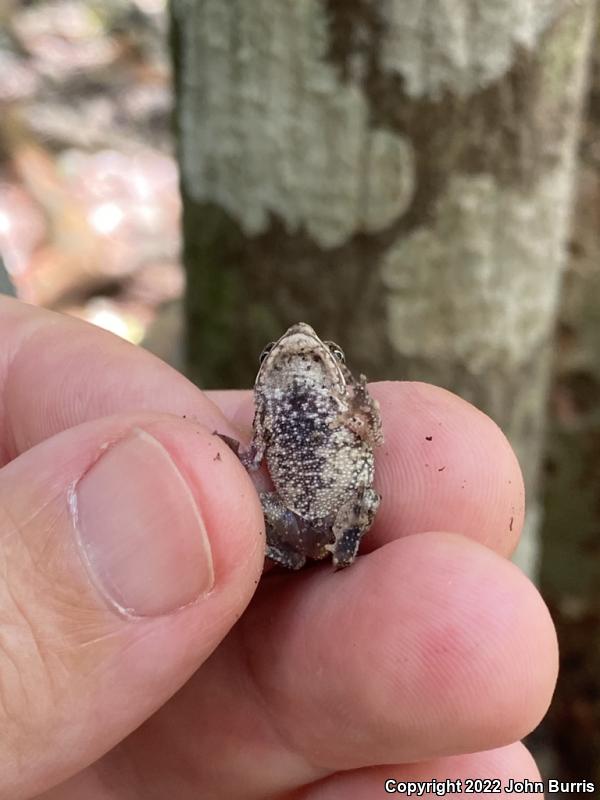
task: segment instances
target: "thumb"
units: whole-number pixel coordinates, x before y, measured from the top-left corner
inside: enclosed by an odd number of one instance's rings
[[[262,514],[255,490],[235,456],[220,439],[195,425],[163,414],[106,417],[65,431],[28,450],[0,470],[0,798],[24,799],[51,787],[98,758],[152,714],[188,679],[227,633],[249,601],[260,576],[264,547]]]

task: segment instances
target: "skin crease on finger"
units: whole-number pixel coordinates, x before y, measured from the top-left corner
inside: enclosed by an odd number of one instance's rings
[[[463,533],[505,556],[512,551],[521,527],[523,510],[522,482],[516,461],[504,437],[490,419],[450,393],[425,384],[377,384],[372,388],[382,405],[387,444],[378,452],[377,481],[385,500],[375,526],[365,541],[366,549],[399,545],[397,538],[435,528]],[[14,312],[14,325],[23,324],[20,348],[13,342],[10,367],[6,369],[5,428],[10,431],[6,459],[61,429],[94,417],[125,410],[154,409],[201,419],[210,428],[236,435],[214,405],[180,375],[151,356],[95,328],[43,312],[20,309]],[[136,735],[127,740],[126,749],[132,753],[149,730],[160,751],[180,756],[189,744],[198,706],[188,699],[205,699],[216,663],[231,679],[228,687],[215,683],[227,709],[250,711],[250,732],[261,729],[260,708],[244,706],[244,698],[229,689],[248,686],[243,664],[227,662],[228,654],[239,658],[239,648],[226,646],[182,691],[179,706],[169,703]],[[247,435],[251,418],[251,394],[238,392],[211,395]],[[182,747],[175,747],[172,738],[174,720],[180,722],[185,735]],[[262,641],[270,612],[265,612],[256,623],[256,640]],[[268,639],[269,648],[279,648],[275,664],[280,660],[284,637]],[[544,686],[552,682],[551,656],[544,665]],[[324,628],[328,649],[336,620],[330,611],[331,626]],[[139,752],[126,760],[144,770],[143,755]],[[239,719],[229,720],[226,712],[214,725],[223,727],[231,720],[234,732]],[[318,570],[304,576],[291,576],[296,581],[313,581]],[[354,596],[350,608],[361,611],[360,594]],[[370,560],[361,558],[345,580]],[[354,635],[340,645],[356,650]],[[232,753],[241,751],[238,739],[228,746]],[[272,660],[258,677],[270,677]],[[105,760],[104,776],[111,772],[111,758]],[[364,681],[358,688],[359,700],[365,692]],[[40,352],[43,356],[44,375],[40,376]],[[535,666],[537,653],[530,653],[530,663]],[[368,653],[371,631],[363,647]],[[324,697],[325,707],[336,698]],[[0,312],[0,335],[5,321]]]
[[[511,779],[539,781],[540,775],[531,755],[521,743],[515,743],[504,748],[410,765],[387,765],[340,773],[279,796],[269,795],[270,800],[350,800],[368,800],[372,798],[388,796],[384,790],[385,782],[391,779],[399,783],[403,781],[433,781],[480,779],[499,779],[503,788]],[[112,781],[108,783],[93,777],[88,773],[69,782],[68,788],[59,787],[55,790],[41,796],[37,800],[137,800],[141,796],[132,784],[129,790],[122,786],[120,791],[111,789]],[[522,792],[519,797],[540,799],[540,793]],[[473,792],[469,798],[490,798],[490,793]],[[433,793],[426,792],[423,797],[440,797]],[[508,796],[503,792],[497,796]],[[407,796],[401,793],[395,796]]]
[[[505,747],[479,753],[456,756],[418,764],[381,766],[339,774],[297,792],[288,800],[338,800],[343,797],[352,800],[362,800],[367,798],[388,796],[407,797],[406,793],[392,793],[387,795],[384,790],[386,781],[392,780],[396,783],[415,781],[462,781],[461,792],[445,796],[458,797],[464,793],[465,781],[469,779],[495,779],[499,781],[501,790],[510,785],[511,780],[541,781],[540,774],[531,755],[522,744],[516,743]],[[493,794],[475,791],[467,795],[471,798],[482,798],[510,796],[503,791]],[[526,791],[517,795],[522,798],[541,798],[541,793]],[[433,791],[424,792],[423,797],[440,797]]]

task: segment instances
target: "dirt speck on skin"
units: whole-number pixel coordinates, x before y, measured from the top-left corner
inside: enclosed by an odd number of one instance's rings
[[[428,436],[427,436],[424,438],[428,441],[432,441],[433,437],[430,435]]]
[[[216,456],[213,459],[213,461],[220,461],[222,460],[220,452],[217,452]]]
[[[441,466],[443,467],[438,468],[438,472],[440,472],[444,471],[446,467],[445,466]]]
[[[509,526],[509,530],[512,532],[513,529],[514,517],[511,517],[510,520]]]

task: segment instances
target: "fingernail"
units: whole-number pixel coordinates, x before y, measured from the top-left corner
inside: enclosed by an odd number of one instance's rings
[[[134,616],[155,616],[167,614],[192,602],[211,589],[214,579],[212,557],[208,536],[192,492],[170,455],[160,442],[146,432],[136,428],[128,437],[109,447],[76,486],[71,505],[78,540],[93,581],[109,601],[122,612]]]

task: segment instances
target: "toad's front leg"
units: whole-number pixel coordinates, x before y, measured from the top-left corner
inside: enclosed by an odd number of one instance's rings
[[[384,441],[383,436],[379,404],[368,392],[366,377],[361,374],[358,381],[353,381],[348,384],[349,390],[347,398],[343,398],[345,407],[331,424],[332,428],[344,427],[354,432],[364,442],[371,447],[380,446]]]
[[[379,506],[381,498],[374,489],[360,486],[356,491],[355,496],[340,508],[333,525],[334,543],[326,546],[333,556],[333,563],[336,568],[342,568],[350,565],[356,557],[362,536],[369,530]]]
[[[264,445],[262,441],[253,439],[246,451],[242,451],[241,443],[237,440],[227,435],[214,431],[214,434],[218,436],[234,453],[238,458],[247,471],[252,472],[258,470],[264,455]]]

